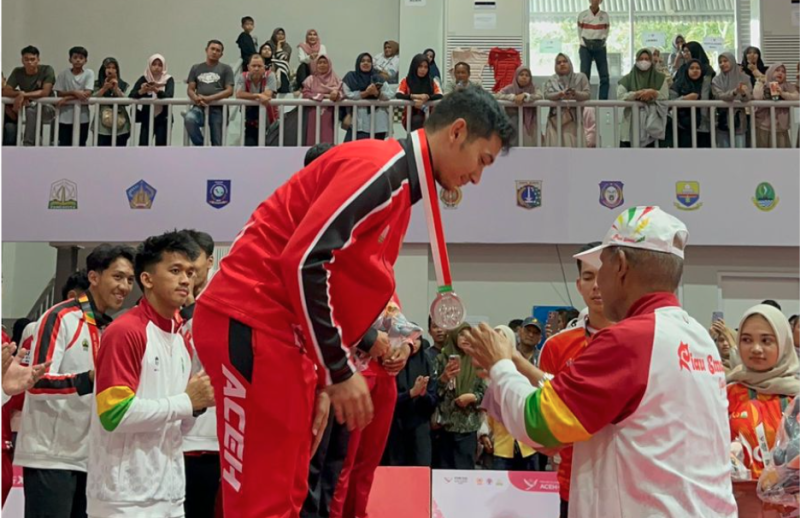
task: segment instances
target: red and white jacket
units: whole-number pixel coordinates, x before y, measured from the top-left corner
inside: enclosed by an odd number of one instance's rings
[[[395,292],[394,267],[409,223],[412,205],[421,199],[420,181],[426,181],[418,166],[432,174],[431,160],[424,131],[418,131],[405,141],[364,140],[337,146],[296,174],[258,207],[232,245],[230,252],[220,263],[218,271],[200,297],[199,302],[254,328],[266,331],[277,340],[305,347],[320,368],[324,384],[343,382],[356,372],[349,352],[363,337]]]
[[[100,343],[100,328],[110,323],[111,319],[97,312],[90,293],[86,293],[80,297],[57,304],[45,313],[36,324],[29,354],[32,364],[52,362],[46,374],[28,392],[23,409],[15,456],[15,465],[33,468],[87,471],[89,428],[93,399],[93,384],[88,372],[94,369],[93,357]]]
[[[183,438],[183,452],[219,452],[219,446],[217,434],[217,424],[216,413],[214,409],[210,409],[197,417],[194,425],[185,434]],[[204,369],[194,348],[193,331],[192,323],[195,303],[181,310],[180,315],[183,320],[180,332],[193,351],[191,366],[191,375],[197,374]]]
[[[183,516],[183,504],[185,497],[185,479],[182,436],[194,423],[192,403],[185,391],[191,373],[191,351],[179,331],[181,322],[178,314],[172,319],[164,318],[143,298],[138,305],[117,319],[105,332],[102,347],[97,356],[96,399],[96,414],[91,418],[89,462],[87,485],[87,512],[91,516],[126,517],[164,517]]]

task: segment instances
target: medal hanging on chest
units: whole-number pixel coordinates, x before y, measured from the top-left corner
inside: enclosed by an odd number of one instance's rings
[[[430,308],[430,315],[433,322],[438,326],[447,330],[453,330],[464,322],[466,315],[466,309],[463,303],[453,289],[449,260],[438,201],[435,195],[436,188],[433,176],[433,171],[426,167],[426,162],[423,158],[428,154],[427,141],[422,130],[412,134],[412,142],[415,150],[416,164],[420,180],[420,184],[436,277],[438,289],[437,295]]]

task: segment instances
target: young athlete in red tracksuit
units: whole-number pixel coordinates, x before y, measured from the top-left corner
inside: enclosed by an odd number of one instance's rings
[[[315,388],[325,386],[339,421],[351,428],[366,426],[372,416],[368,387],[351,362],[348,349],[359,342],[395,291],[394,268],[410,218],[411,206],[421,198],[420,183],[431,176],[447,189],[478,182],[484,169],[514,137],[514,128],[490,94],[470,87],[443,100],[425,125],[428,131],[417,131],[407,141],[359,141],[336,147],[299,172],[257,208],[220,264],[220,270],[198,300],[194,318],[194,343],[216,390],[225,515],[244,518],[297,517],[305,497],[312,438],[312,419],[316,410],[327,414],[325,395],[315,406]]]

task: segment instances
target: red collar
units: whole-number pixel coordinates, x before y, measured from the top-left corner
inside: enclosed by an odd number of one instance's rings
[[[626,318],[652,313],[661,308],[666,307],[681,307],[677,298],[673,293],[665,292],[653,292],[642,297],[634,303],[628,311]]]
[[[164,331],[170,333],[177,333],[182,322],[182,319],[177,309],[172,319],[165,318],[158,313],[147,300],[146,297],[142,297],[139,303],[139,307],[146,317]]]

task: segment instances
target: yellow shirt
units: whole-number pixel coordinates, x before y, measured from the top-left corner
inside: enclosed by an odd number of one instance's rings
[[[501,422],[494,420],[491,416],[487,416],[489,429],[490,429],[493,437],[494,449],[494,455],[503,458],[514,458],[514,446],[515,440]],[[523,458],[527,458],[535,453],[534,449],[527,445],[522,443],[518,443]]]

